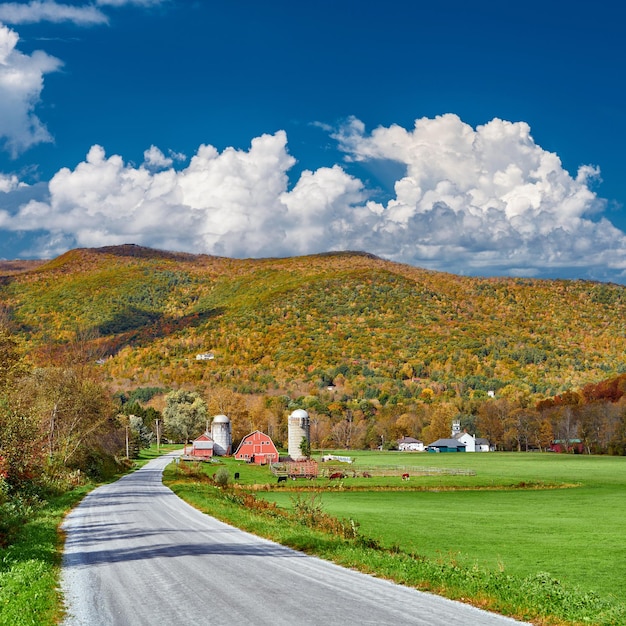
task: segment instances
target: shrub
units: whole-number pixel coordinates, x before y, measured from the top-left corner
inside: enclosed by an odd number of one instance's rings
[[[222,488],[227,487],[230,480],[230,476],[228,470],[225,468],[220,468],[215,475],[214,480],[217,485]]]

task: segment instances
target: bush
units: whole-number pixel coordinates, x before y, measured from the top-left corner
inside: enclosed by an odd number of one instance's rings
[[[230,479],[229,471],[224,468],[220,468],[215,475],[214,480],[219,487],[224,488],[228,486]]]
[[[32,517],[34,512],[34,501],[30,502],[19,496],[13,496],[0,503],[0,547],[4,548],[9,545],[14,537],[28,519]]]

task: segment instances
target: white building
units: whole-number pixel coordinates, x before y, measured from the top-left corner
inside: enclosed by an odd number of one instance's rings
[[[398,449],[401,451],[424,451],[425,447],[423,442],[414,438],[406,436],[398,440]]]
[[[483,438],[477,438],[466,431],[462,432],[455,432],[454,428],[453,426],[452,438],[466,445],[465,452],[487,452],[491,451],[491,447],[489,441]]]

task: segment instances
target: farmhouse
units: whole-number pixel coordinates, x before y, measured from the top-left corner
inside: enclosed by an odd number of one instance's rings
[[[476,452],[488,452],[493,450],[493,449],[488,439],[484,438],[475,438],[475,446]]]
[[[273,442],[269,436],[257,430],[243,437],[234,455],[236,459],[252,463],[263,465],[279,461],[279,454]]]
[[[414,438],[405,436],[398,440],[398,449],[401,451],[424,451],[425,447],[423,442]]]
[[[461,431],[460,420],[454,420],[452,426],[452,438],[457,440],[459,442],[465,444],[466,448],[465,449],[466,452],[489,452],[491,448],[488,440],[483,438],[477,438],[473,435],[469,434],[466,430]]]
[[[436,453],[441,452],[466,452],[466,445],[454,438],[443,438],[436,441],[432,443],[427,446],[427,451]]]
[[[210,459],[213,455],[214,451],[214,442],[209,433],[205,432],[193,441],[190,456],[198,460]]]

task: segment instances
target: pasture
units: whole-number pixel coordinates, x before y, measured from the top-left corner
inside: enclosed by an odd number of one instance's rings
[[[594,591],[605,598],[622,598],[626,592],[626,545],[623,540],[623,521],[626,516],[626,458],[542,453],[491,453],[439,454],[355,451],[350,453],[356,462],[346,468],[358,475],[338,482],[325,479],[289,481],[268,492],[263,492],[263,497],[287,508],[293,507],[293,488],[318,490],[325,511],[335,516],[357,520],[364,535],[377,539],[385,546],[394,546],[437,560],[487,568],[522,576],[547,572],[564,583],[578,586],[582,591]],[[359,471],[395,464],[411,475],[409,482],[397,477],[358,478]],[[452,475],[417,476],[422,467],[471,469],[476,472],[474,476]],[[241,478],[244,483],[272,481],[267,468],[242,468]]]

